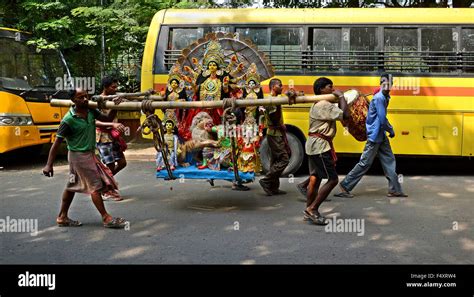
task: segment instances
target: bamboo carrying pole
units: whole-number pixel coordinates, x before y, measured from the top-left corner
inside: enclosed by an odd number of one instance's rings
[[[175,109],[212,108],[223,108],[223,101],[165,101],[159,102],[155,101],[151,102],[151,107],[154,109]],[[288,97],[266,97],[263,99],[256,99],[252,100],[242,99],[235,100],[235,104],[237,107],[260,106],[264,106],[287,105],[289,100]],[[117,105],[114,102],[106,101],[104,106],[108,109],[127,111],[140,111],[142,108],[142,102],[122,102]],[[304,96],[297,96],[295,102],[296,104],[309,103],[314,103],[323,100],[329,100],[335,102],[337,97],[335,95],[330,94],[326,95]],[[69,100],[51,99],[50,105],[56,107],[69,107],[74,104]],[[89,108],[97,108],[97,102],[89,101]]]
[[[93,101],[94,100],[100,99],[107,100],[111,100],[115,98],[120,97],[132,100],[145,100],[147,99],[155,101],[161,101],[165,100],[165,97],[158,95],[154,95],[157,93],[153,90],[149,90],[144,92],[130,93],[118,93],[114,95],[105,95],[107,96],[100,95],[96,95],[92,96]]]

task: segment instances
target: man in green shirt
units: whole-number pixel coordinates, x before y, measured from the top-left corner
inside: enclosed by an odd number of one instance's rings
[[[73,227],[82,226],[81,222],[73,220],[68,217],[68,211],[76,192],[90,194],[93,202],[101,215],[104,227],[113,228],[124,228],[129,224],[125,219],[112,217],[106,210],[101,196],[101,192],[112,189],[116,189],[117,186],[112,174],[108,168],[99,161],[95,155],[96,137],[96,131],[95,120],[108,121],[115,117],[117,111],[113,111],[107,115],[103,114],[96,110],[89,109],[88,104],[88,95],[86,91],[81,89],[77,89],[71,92],[71,99],[74,104],[62,120],[58,130],[56,139],[50,151],[47,163],[43,170],[45,176],[52,177],[54,173],[53,169],[53,165],[60,144],[66,139],[68,150],[68,159],[70,170],[68,182],[66,188],[63,193],[60,212],[56,220],[58,226],[65,227]],[[119,104],[121,99],[116,99],[114,103]]]

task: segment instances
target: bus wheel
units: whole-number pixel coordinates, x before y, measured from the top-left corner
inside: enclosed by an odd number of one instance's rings
[[[281,176],[287,176],[290,174],[294,174],[300,167],[304,159],[305,153],[302,142],[293,134],[287,131],[287,137],[290,148],[292,153],[288,165]],[[262,166],[264,172],[268,172],[270,168],[270,150],[266,136],[261,143],[260,151],[260,155]]]
[[[35,159],[39,157],[42,153],[44,146],[45,145],[33,145],[35,146],[26,147],[22,149],[23,151],[23,153],[26,157],[27,158]]]

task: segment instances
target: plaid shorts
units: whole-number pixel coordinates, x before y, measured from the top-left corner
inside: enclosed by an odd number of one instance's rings
[[[98,149],[101,160],[104,164],[110,164],[114,163],[119,160],[124,158],[124,155],[120,148],[119,144],[116,142],[109,142],[105,143],[97,143],[97,149]]]

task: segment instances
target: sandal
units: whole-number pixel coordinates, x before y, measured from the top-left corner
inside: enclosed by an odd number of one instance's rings
[[[232,186],[232,190],[239,191],[246,191],[250,190],[250,188],[242,184],[233,184]]]
[[[288,193],[285,191],[277,189],[279,190],[275,191],[272,191],[272,195],[285,195]]]
[[[308,222],[312,221],[311,220],[309,216],[304,212],[303,221]]]
[[[82,223],[79,221],[74,220],[70,219],[69,219],[66,221],[60,222],[56,221],[58,227],[78,227],[82,226]]]
[[[387,197],[408,197],[408,195],[403,193],[389,193],[388,192]]]
[[[304,214],[311,220],[313,224],[324,226],[328,224],[325,217],[320,215],[318,216],[314,214],[310,213],[306,210],[304,210]]]
[[[341,192],[336,194],[335,194],[332,196],[343,198],[352,198],[355,196],[349,192]]]
[[[111,190],[102,194],[103,201],[122,201],[123,199],[118,192]]]
[[[122,218],[112,218],[112,220],[111,221],[107,223],[103,223],[103,226],[106,228],[110,228],[121,229],[125,227],[127,224],[129,222]]]

